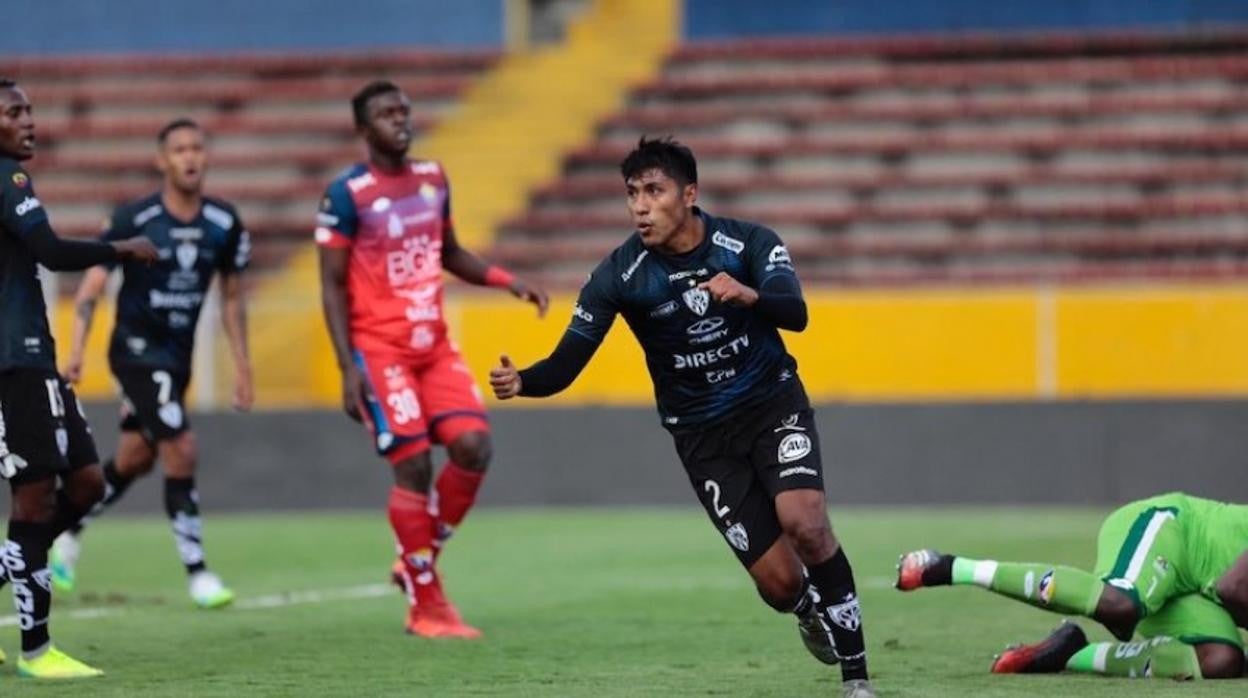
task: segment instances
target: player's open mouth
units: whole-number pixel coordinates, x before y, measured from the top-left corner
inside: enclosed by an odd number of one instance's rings
[[[32,149],[35,144],[35,136],[32,134],[21,137],[20,143],[21,147],[28,149]]]
[[[644,235],[652,230],[654,224],[645,222],[639,222],[636,227],[638,232]]]

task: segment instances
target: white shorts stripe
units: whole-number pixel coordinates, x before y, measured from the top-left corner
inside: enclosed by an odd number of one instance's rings
[[[1163,526],[1169,521],[1176,517],[1172,511],[1158,511],[1153,514],[1124,574],[1124,578],[1134,585],[1147,560],[1148,554]]]

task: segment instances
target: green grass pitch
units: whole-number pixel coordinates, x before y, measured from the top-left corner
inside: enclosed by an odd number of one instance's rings
[[[393,549],[384,512],[208,517],[205,532],[210,562],[241,595],[236,608],[211,613],[190,608],[171,538],[162,520],[114,518],[88,530],[77,593],[54,601],[54,635],[62,648],[108,672],[104,679],[54,684],[17,679],[11,667],[18,644],[6,587],[0,641],[11,661],[0,668],[0,695],[237,696],[786,696],[838,695],[839,674],[811,660],[797,638],[794,622],[766,608],[714,529],[692,509],[500,510],[476,512],[451,542],[443,559],[446,585],[467,618],[486,633],[484,641],[425,641],[402,634],[404,601],[383,586]],[[1010,641],[1041,638],[1060,619],[974,589],[937,589],[904,595],[889,588],[897,553],[926,544],[977,556],[1089,564],[1100,510],[976,509],[934,510],[843,509],[832,516],[854,565],[863,601],[872,672],[883,697],[1245,695],[1247,683],[1146,681],[1077,676],[993,676],[987,672],[992,654]],[[1088,623],[1093,638],[1107,638],[1105,631]]]

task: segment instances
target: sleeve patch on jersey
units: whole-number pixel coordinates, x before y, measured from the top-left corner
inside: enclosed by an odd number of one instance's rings
[[[727,249],[735,254],[739,254],[743,251],[745,246],[743,242],[734,238],[727,236],[717,229],[712,238],[713,244]]]
[[[250,262],[251,245],[250,232],[245,230],[241,232],[235,256],[234,264],[235,268],[241,269],[246,267]]]
[[[769,264],[792,264],[790,254],[784,245],[776,245],[770,252],[768,258]]]
[[[18,171],[12,174],[12,183],[19,188],[26,189],[29,184],[29,177],[23,172]]]
[[[319,225],[325,227],[332,227],[338,225],[340,220],[339,216],[324,212],[318,212],[316,219],[318,224]]]
[[[621,274],[622,281],[627,282],[630,280],[642,262],[648,256],[648,250],[643,250],[627,269]]]
[[[203,214],[210,222],[225,230],[233,228],[235,217],[228,212],[212,204],[205,204],[203,208]]]
[[[154,204],[136,214],[133,220],[133,224],[135,228],[140,228],[157,216],[161,214],[163,210],[161,205]]]
[[[41,207],[41,202],[37,197],[27,196],[24,200],[16,205],[15,212],[17,216],[22,216]]]

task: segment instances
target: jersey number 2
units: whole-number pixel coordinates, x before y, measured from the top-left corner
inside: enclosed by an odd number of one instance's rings
[[[716,516],[722,519],[729,513],[730,509],[726,506],[720,506],[719,502],[721,493],[721,489],[718,483],[713,480],[708,479],[704,485],[704,490],[712,494],[712,507]]]

